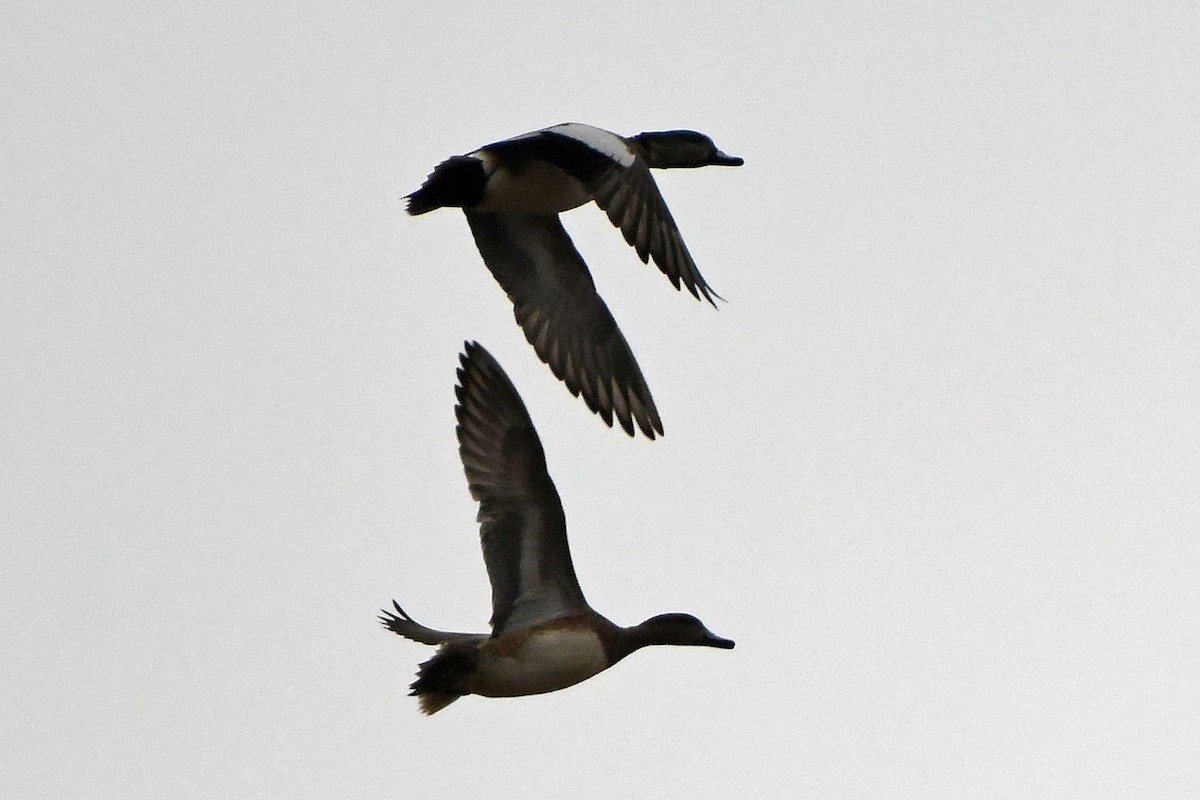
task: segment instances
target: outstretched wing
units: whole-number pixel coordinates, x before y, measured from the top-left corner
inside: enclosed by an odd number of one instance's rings
[[[495,212],[463,209],[484,262],[512,300],[517,321],[537,353],[558,378],[611,426],[614,416],[628,434],[634,435],[634,423],[650,440],[664,430],[649,389],[626,340],[596,289],[587,267],[556,215]]]
[[[428,645],[437,645],[451,642],[483,639],[483,635],[465,633],[441,631],[429,628],[414,621],[393,599],[393,604],[396,613],[383,609],[380,614],[379,619],[389,630],[411,640]]]
[[[683,241],[676,224],[646,163],[622,137],[607,131],[578,123],[565,123],[522,137],[522,146],[576,178],[585,188],[646,264],[650,257],[678,290],[681,284],[698,299],[702,297],[715,305],[714,297],[719,297],[705,281]]]
[[[698,299],[702,297],[715,306],[716,293],[705,281],[681,237],[675,222],[646,164],[640,158],[627,168],[610,167],[595,179],[583,182],[586,188],[614,225],[620,228],[627,242],[634,247],[643,263],[648,263],[648,255],[678,290],[681,283]]]
[[[493,595],[493,635],[574,614],[588,609],[573,568],[568,546],[564,514],[558,494],[548,473],[541,444],[521,398],[496,360],[478,343],[467,343],[458,374],[456,415],[460,454],[472,496],[478,500],[481,542]]]

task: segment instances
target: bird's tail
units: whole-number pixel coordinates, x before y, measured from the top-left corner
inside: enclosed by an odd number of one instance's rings
[[[483,162],[476,158],[467,156],[454,156],[438,165],[419,190],[407,196],[407,213],[413,217],[442,207],[470,207],[483,199],[487,176]]]
[[[418,698],[421,710],[425,715],[432,715],[466,694],[464,683],[476,666],[479,652],[475,646],[450,643],[441,647],[433,657],[420,665],[417,678],[410,686],[410,695]]]

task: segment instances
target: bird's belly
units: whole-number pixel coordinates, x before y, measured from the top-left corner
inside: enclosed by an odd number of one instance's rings
[[[593,676],[608,666],[607,658],[600,640],[593,631],[576,629],[533,632],[515,647],[505,646],[501,641],[496,648],[486,642],[481,648],[483,656],[476,670],[470,691],[476,694],[493,697],[509,697],[549,692],[568,687]]]
[[[517,165],[499,165],[490,173],[484,192],[483,199],[475,206],[481,210],[538,214],[555,214],[580,206],[592,199],[580,183],[565,172],[545,162],[535,161]]]

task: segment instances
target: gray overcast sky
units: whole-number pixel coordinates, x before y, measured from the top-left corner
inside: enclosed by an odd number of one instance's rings
[[[1200,349],[1200,324],[1200,11],[1195,3],[676,4],[310,3],[157,4],[7,2],[1,32],[0,514],[3,657],[0,661],[0,795],[25,798],[572,797],[1183,797],[1200,789]],[[648,443],[605,428],[536,361],[456,211],[406,219],[401,200],[446,155],[565,120],[627,133],[675,127],[703,129],[746,167],[660,173],[659,184],[704,275],[729,302],[716,311],[678,293],[591,206],[564,220],[640,361],[664,419],[666,438]],[[577,570],[591,604],[623,625],[666,610],[690,611],[739,644],[735,651],[651,649],[566,692],[514,700],[468,699],[425,719],[405,688],[430,650],[384,632],[373,616],[394,597],[430,626],[486,630],[489,593],[452,427],[455,358],[465,338],[481,340],[503,364],[529,404],[566,509]]]

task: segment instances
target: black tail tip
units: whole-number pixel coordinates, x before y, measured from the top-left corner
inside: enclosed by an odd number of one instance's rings
[[[488,178],[483,162],[477,158],[469,156],[453,156],[437,166],[418,190],[407,196],[407,213],[414,216],[445,207],[470,207],[482,201]]]
[[[427,198],[422,196],[422,191],[418,191],[406,196],[406,211],[408,215],[413,216],[421,215],[434,210],[439,207],[437,204],[430,202]]]

